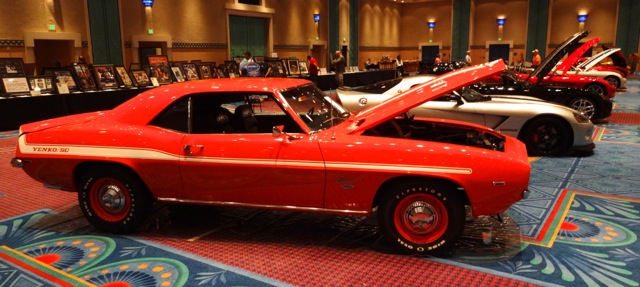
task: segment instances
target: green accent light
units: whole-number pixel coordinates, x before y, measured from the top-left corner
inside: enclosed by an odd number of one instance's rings
[[[154,30],[152,29],[148,29],[148,33],[149,35],[153,35],[154,34]]]
[[[498,38],[498,41],[502,41],[502,38]]]
[[[55,24],[49,24],[48,27],[49,31],[55,31],[56,29],[56,28]]]
[[[434,40],[429,40],[429,43],[432,43],[433,41]]]

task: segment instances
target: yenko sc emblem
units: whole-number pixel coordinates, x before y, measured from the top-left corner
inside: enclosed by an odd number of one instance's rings
[[[365,97],[361,98],[360,98],[358,102],[360,106],[365,106],[367,103],[368,102],[367,98],[363,98]]]

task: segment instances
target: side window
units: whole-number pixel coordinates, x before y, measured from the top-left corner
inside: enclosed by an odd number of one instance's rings
[[[226,93],[224,94],[210,94],[194,95],[192,98],[192,110],[191,115],[192,133],[207,134],[228,134],[251,133],[271,133],[273,126],[285,126],[285,132],[300,132],[301,129],[269,94]]]
[[[188,97],[184,97],[175,102],[168,107],[155,118],[150,124],[156,126],[180,132],[184,133],[188,133],[188,113],[189,99]]]

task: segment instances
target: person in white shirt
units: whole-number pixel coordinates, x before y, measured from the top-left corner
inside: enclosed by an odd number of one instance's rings
[[[470,66],[472,64],[471,60],[470,51],[469,49],[466,53],[465,62],[467,66]]]
[[[255,62],[251,56],[251,53],[248,51],[247,50],[244,54],[244,59],[240,62],[239,67],[239,71],[241,76],[246,76],[246,65],[249,63]]]

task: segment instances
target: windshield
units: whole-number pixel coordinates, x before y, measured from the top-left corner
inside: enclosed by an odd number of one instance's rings
[[[468,88],[465,88],[457,92],[460,96],[464,98],[466,102],[479,102],[492,100],[490,96],[484,95],[472,89]]]
[[[335,102],[312,84],[311,84],[280,92],[287,102],[287,103],[303,121],[312,132],[316,132],[340,123],[350,116],[350,113],[341,106]]]

